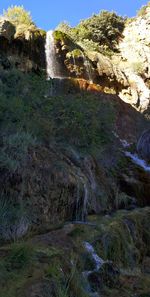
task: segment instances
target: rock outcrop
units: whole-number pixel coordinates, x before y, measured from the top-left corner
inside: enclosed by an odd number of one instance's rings
[[[149,106],[150,95],[149,82],[149,71],[150,43],[149,26],[150,13],[148,8],[144,17],[145,18],[139,17],[127,21],[123,34],[122,40],[120,40],[118,47],[118,52],[111,55],[111,57],[102,53],[86,51],[80,45],[76,44],[64,33],[57,31],[55,33],[56,47],[56,51],[59,62],[63,70],[62,75],[67,76],[85,79],[91,82],[91,81],[100,85],[106,93],[114,93],[119,95],[122,100],[133,105],[138,110],[142,112],[146,111]]]
[[[150,44],[149,29],[149,23],[150,13],[148,8],[144,17],[137,17],[134,19],[126,22],[126,25],[123,33],[123,37],[118,46],[118,52],[111,55],[111,57],[105,54],[96,52],[91,52],[86,50],[76,43],[66,34],[59,31],[54,32],[56,51],[56,59],[60,67],[60,72],[62,77],[70,77],[84,79],[99,85],[103,92],[107,93],[111,93],[119,95],[121,99],[135,107],[139,111],[144,112],[148,109],[150,96],[149,83],[150,78],[149,71]],[[0,21],[0,50],[1,60],[7,59],[7,66],[12,65],[23,71],[38,71],[46,69],[45,52],[45,44],[46,32],[37,28],[33,25],[27,28],[25,25],[19,25],[16,27],[7,20],[2,18]]]
[[[5,19],[0,19],[0,178],[0,243],[5,246],[0,246],[0,289],[2,296],[45,297],[71,296],[80,297],[89,295],[94,297],[119,296],[149,296],[150,248],[149,238],[150,194],[150,136],[149,121],[141,112],[148,112],[149,102],[149,48],[148,23],[149,10],[143,19],[139,17],[126,24],[124,38],[120,43],[118,49],[111,57],[105,54],[87,51],[77,44],[67,35],[59,31],[54,32],[56,59],[60,67],[60,78],[46,80],[45,45],[45,32],[32,25],[28,28],[23,25],[15,26]],[[137,61],[142,63],[143,69],[139,68]],[[133,40],[133,49],[130,47]],[[16,244],[11,242],[17,240]]]
[[[122,64],[130,85],[130,93],[123,95],[122,93],[122,98],[126,101],[128,97],[128,102],[136,106],[139,110],[143,111],[148,108],[150,96],[149,84],[150,74],[149,70],[150,48],[150,36],[149,32],[150,24],[150,11],[148,7],[145,14],[144,17],[140,16],[132,20],[127,24],[125,29],[123,33],[124,37],[122,41],[119,45],[119,49],[121,54]]]
[[[7,20],[2,18],[0,21],[0,58],[2,61],[2,66],[7,64],[8,65],[3,67],[15,67],[19,69],[24,72],[33,71],[37,72],[43,69],[45,69],[46,65],[45,58],[45,40],[46,34],[44,31],[37,28],[33,25],[29,27],[24,25],[20,25],[16,27]],[[4,63],[4,60],[7,61],[7,63]]]

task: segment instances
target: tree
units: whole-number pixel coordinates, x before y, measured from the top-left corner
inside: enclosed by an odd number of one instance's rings
[[[105,11],[102,11],[98,14],[91,17],[86,20],[81,21],[81,22],[76,28],[79,38],[83,39],[85,38],[93,40],[94,42],[98,42],[100,44],[106,45],[111,48],[115,48],[116,45],[118,40],[121,35],[124,28],[125,22],[125,20],[121,17],[116,14],[117,13],[107,11],[103,10]]]
[[[31,16],[30,12],[26,11],[23,6],[12,6],[8,8],[9,9],[3,11],[3,14],[5,18],[6,18],[15,25],[18,25],[23,24],[29,26],[33,24],[34,24]]]

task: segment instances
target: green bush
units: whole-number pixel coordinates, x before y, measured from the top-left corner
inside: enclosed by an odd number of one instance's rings
[[[125,19],[119,16],[114,12],[105,11],[101,11],[100,13],[80,22],[76,27],[72,28],[68,23],[64,22],[59,24],[57,28],[57,30],[61,31],[67,34],[76,42],[88,50],[93,50],[100,51],[102,50],[98,47],[101,45],[106,46],[110,49],[115,49],[118,41],[122,34],[125,24]]]
[[[27,132],[21,131],[14,134],[5,136],[4,135],[2,142],[2,146],[0,149],[0,167],[3,168],[7,169],[11,171],[15,171],[25,165],[24,164],[24,163],[26,160],[28,149],[31,146],[35,145],[36,142],[34,137],[30,134]]]
[[[5,18],[6,18],[15,25],[18,25],[23,24],[29,26],[33,24],[32,18],[30,12],[26,11],[23,6],[15,6],[17,5],[9,7],[7,10],[4,10],[3,14]]]
[[[3,76],[3,84],[1,89],[0,102],[0,120],[1,124],[0,131],[2,143],[0,147],[1,153],[0,162],[2,167],[11,169],[14,171],[22,166],[25,160],[28,148],[36,145],[36,139],[40,142],[50,143],[52,141],[76,146],[77,148],[89,151],[97,149],[108,143],[111,139],[112,132],[111,132],[115,114],[114,103],[108,103],[97,95],[88,93],[66,94],[52,96],[50,91],[51,87],[51,83],[46,81],[41,77],[32,74],[24,74],[23,77],[16,74],[11,77],[10,73],[14,73],[13,71],[7,72]],[[54,89],[59,86],[54,81],[53,84]]]
[[[124,29],[125,21],[122,17],[118,16],[116,13],[112,12],[105,11],[101,11],[98,15],[94,15],[88,19],[85,20],[80,23],[76,28],[76,33],[78,37],[79,40],[88,39],[94,41],[92,42],[97,42],[100,44],[107,45],[111,48],[115,48],[117,43],[117,42],[122,35],[123,29]]]

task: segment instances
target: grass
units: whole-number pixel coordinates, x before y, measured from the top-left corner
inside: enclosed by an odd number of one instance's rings
[[[38,276],[43,280],[45,276],[45,265],[49,265],[53,258],[59,257],[60,253],[56,248],[47,248],[36,246],[36,248],[33,244],[24,242],[25,241],[20,241],[2,248],[3,252],[6,252],[6,257],[1,257],[0,266],[0,287],[1,297],[14,297],[18,296],[18,291],[22,297],[22,291],[28,283],[29,279],[34,282]],[[45,264],[40,260],[45,257],[47,264]]]
[[[23,76],[19,72],[13,70],[8,72],[6,70],[2,75],[2,90],[0,96],[0,117],[1,125],[0,134],[3,135],[3,144],[1,148],[2,152],[1,163],[5,163],[4,159],[6,159],[7,166],[13,167],[17,167],[19,164],[12,163],[7,152],[7,147],[10,143],[12,147],[10,147],[11,152],[15,151],[18,156],[28,146],[35,146],[35,139],[39,142],[44,142],[49,143],[53,141],[60,143],[68,144],[76,147],[79,149],[87,151],[95,151],[96,147],[98,149],[111,141],[111,133],[115,115],[115,111],[112,103],[108,103],[104,100],[99,100],[98,96],[84,93],[73,95],[65,95],[52,96],[49,94],[50,90],[50,83],[46,81],[44,77],[38,77],[35,75],[27,74]],[[16,141],[16,147],[14,147],[14,142]],[[18,155],[17,149],[19,149],[19,153]],[[17,161],[17,157],[13,158]],[[17,145],[17,140],[20,144]]]

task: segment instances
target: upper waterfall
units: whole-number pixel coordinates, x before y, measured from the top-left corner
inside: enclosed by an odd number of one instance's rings
[[[59,69],[58,64],[56,58],[56,52],[54,39],[53,32],[52,30],[51,30],[47,32],[46,39],[45,51],[46,55],[47,73],[48,78],[59,78]]]

